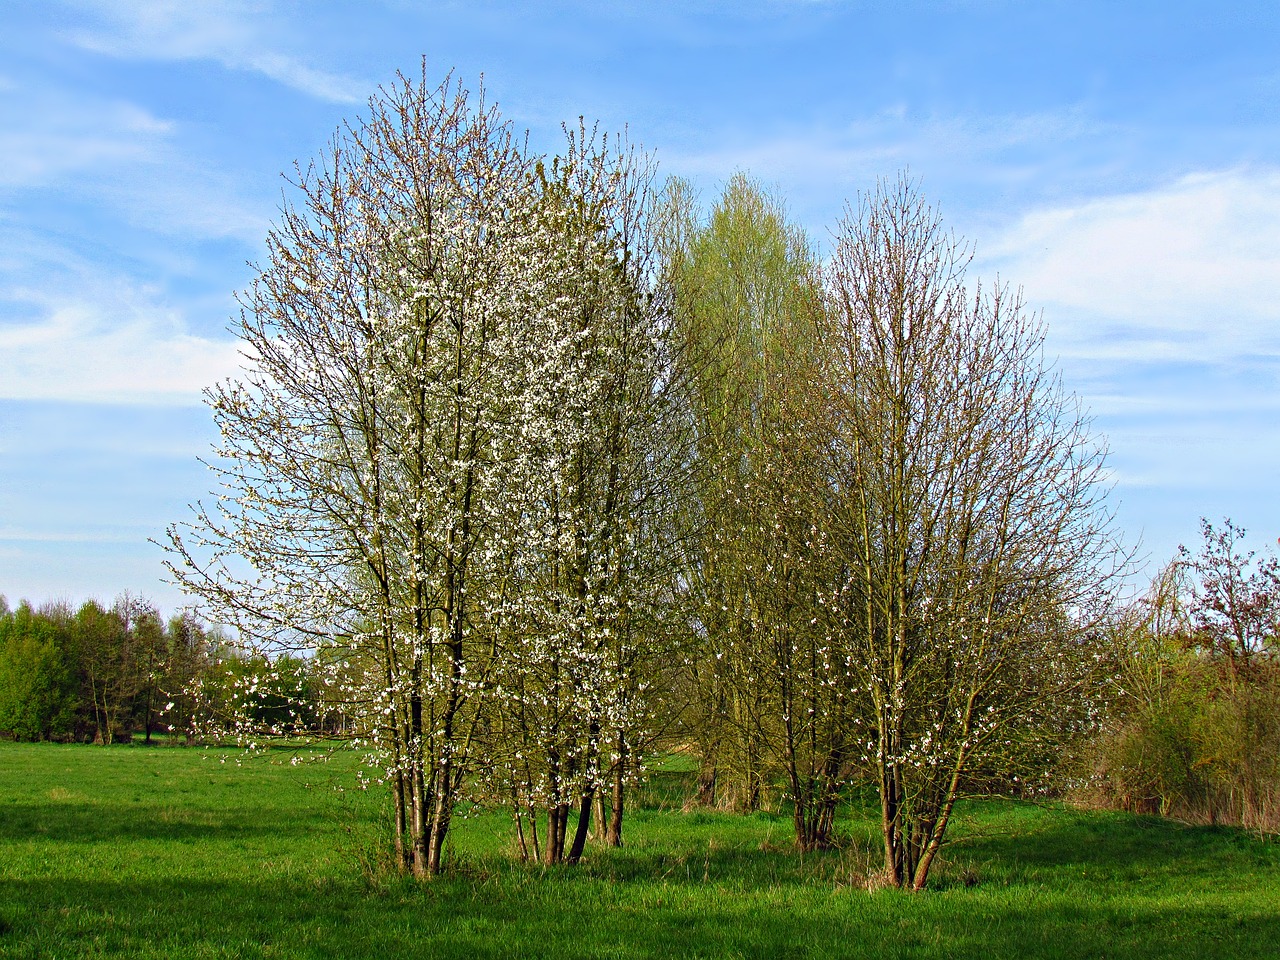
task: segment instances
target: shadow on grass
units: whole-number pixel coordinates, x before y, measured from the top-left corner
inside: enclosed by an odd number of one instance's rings
[[[964,888],[1055,887],[1077,894],[1083,881],[1105,897],[1132,891],[1141,883],[1145,894],[1176,896],[1191,888],[1209,893],[1238,878],[1247,886],[1258,874],[1280,876],[1280,845],[1234,828],[1191,827],[1166,820],[1018,804],[1005,809],[989,804],[971,812],[955,843],[946,846],[931,875],[929,894]],[[785,885],[835,891],[873,886],[882,866],[882,846],[876,825],[868,821],[847,822],[838,849],[800,854],[792,845],[789,819],[773,814],[736,815],[701,811],[679,816],[640,811],[629,826],[628,845],[619,851],[590,846],[583,864],[564,873],[620,883],[710,884],[757,894]],[[509,858],[490,854],[463,860],[481,874],[547,873],[543,867],[515,863]]]
[[[893,892],[827,891],[741,892],[713,885],[650,881],[621,885],[580,874],[557,873],[543,876],[455,876],[423,885],[400,881],[374,897],[350,882],[216,883],[9,881],[0,883],[0,915],[8,929],[0,936],[0,956],[260,957],[661,957],[953,957],[962,958],[1122,956],[1273,957],[1272,943],[1280,942],[1280,916],[1225,917],[1209,906],[1127,908],[1063,897],[915,896]]]
[[[1221,876],[1235,867],[1266,867],[1280,869],[1280,845],[1241,829],[1232,827],[1189,826],[1165,818],[1063,808],[1040,812],[1028,804],[1016,804],[1011,811],[1014,816],[984,820],[980,815],[964,823],[947,849],[947,860],[1005,865],[1011,872],[1067,869],[1077,873],[1092,872],[1100,878],[1112,873],[1120,881],[1136,877],[1178,876],[1185,879]]]
[[[206,809],[139,803],[129,804],[79,804],[9,803],[4,805],[0,823],[0,842],[53,840],[60,844],[88,844],[136,840],[192,840],[224,838],[307,836],[330,821],[318,815],[302,816],[258,810],[237,811],[235,807]]]
[[[917,896],[864,887],[879,858],[875,819],[864,812],[840,818],[848,842],[839,850],[801,856],[791,849],[791,821],[784,812],[740,816],[704,810],[687,814],[638,809],[628,815],[627,846],[617,851],[591,847],[583,865],[550,869],[521,865],[492,852],[465,854],[452,875],[424,885],[392,875],[366,886],[355,860],[322,863],[336,837],[333,802],[284,778],[224,779],[194,765],[169,777],[168,796],[122,776],[105,791],[90,777],[50,790],[50,779],[28,781],[46,798],[14,796],[0,807],[0,957],[371,957],[829,957],[1273,957],[1280,926],[1272,892],[1280,861],[1276,846],[1236,830],[1191,828],[1160,820],[987,801],[964,807],[932,892]],[[130,851],[131,840],[194,841],[176,855],[195,866],[181,881],[146,871],[145,850]],[[496,834],[508,826],[497,814],[458,824],[458,850],[510,849]],[[678,770],[653,775],[648,803],[665,811],[681,809],[691,774]],[[92,843],[121,851],[119,873],[77,877],[73,865]],[[2,842],[50,841],[28,845],[27,877],[6,862]],[[272,868],[259,838],[286,841],[296,859]],[[352,798],[350,815],[363,832],[377,833],[369,801]],[[218,878],[218,857],[227,857],[239,879]],[[202,842],[232,838],[240,851]]]

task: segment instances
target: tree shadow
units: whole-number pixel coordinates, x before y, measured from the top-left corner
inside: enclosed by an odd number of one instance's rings
[[[284,811],[238,810],[233,806],[218,808],[179,807],[139,802],[126,805],[115,803],[12,803],[4,804],[0,825],[0,842],[20,842],[43,839],[53,840],[60,844],[92,844],[134,840],[190,840],[268,835],[274,837],[307,836],[319,828],[330,829],[328,818],[315,815],[291,815]]]
[[[1271,945],[1280,941],[1280,917],[1268,915],[1231,923],[1210,907],[1158,905],[1122,912],[1103,902],[1052,902],[974,897],[959,903],[952,897],[848,891],[798,897],[767,897],[726,889],[694,895],[677,883],[608,884],[580,875],[562,874],[522,883],[500,878],[452,877],[426,884],[400,883],[378,896],[341,882],[100,882],[53,880],[0,882],[0,954],[11,956],[237,956],[381,958],[388,957],[624,957],[777,957],[1046,958],[1093,956],[1152,958],[1183,954],[1209,958],[1274,956]]]
[[[1052,870],[1058,868],[1131,876],[1175,875],[1187,879],[1219,876],[1239,865],[1280,867],[1280,850],[1276,844],[1240,828],[1189,825],[1157,816],[1139,816],[1117,812],[1086,811],[1063,807],[1027,819],[1022,825],[1001,828],[979,823],[967,827],[946,849],[950,861],[962,858],[995,864],[1008,864],[1024,870]]]

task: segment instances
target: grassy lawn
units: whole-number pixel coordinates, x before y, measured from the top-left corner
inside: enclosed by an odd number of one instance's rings
[[[1231,829],[1191,828],[1149,818],[993,801],[966,806],[933,890],[919,895],[866,889],[865,876],[876,866],[877,842],[871,818],[850,813],[843,825],[848,842],[841,851],[801,858],[789,850],[790,824],[784,816],[679,813],[680,771],[659,772],[627,825],[623,850],[593,849],[579,868],[522,867],[511,860],[512,832],[504,815],[487,813],[458,821],[451,877],[427,884],[366,876],[382,809],[377,796],[354,789],[352,756],[292,766],[285,750],[237,765],[236,754],[190,749],[0,744],[0,957],[557,957],[1269,957],[1280,956],[1280,851],[1275,843]]]

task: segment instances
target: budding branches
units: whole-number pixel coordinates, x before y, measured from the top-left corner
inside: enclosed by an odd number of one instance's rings
[[[1102,479],[1103,457],[1074,401],[1043,363],[1041,322],[1005,287],[970,290],[964,284],[967,253],[903,179],[868,196],[842,223],[826,282],[829,351],[820,387],[828,422],[816,424],[820,464],[830,492],[828,551],[840,568],[829,609],[831,629],[848,640],[861,687],[869,694],[873,729],[867,745],[881,793],[887,872],[896,884],[922,887],[945,831],[964,775],[974,760],[1046,720],[1084,680],[1080,650],[1101,588],[1097,565],[1112,556]]]
[[[510,801],[525,856],[577,861],[602,794],[610,794],[609,840],[620,843],[625,784],[676,713],[692,728],[712,795],[719,764],[737,781],[739,803],[757,806],[770,782],[782,781],[802,848],[827,844],[840,791],[862,763],[874,767],[883,803],[887,867],[896,883],[923,886],[969,762],[1003,738],[1045,720],[1079,680],[1082,613],[1096,600],[1092,563],[1107,545],[1098,452],[1074,403],[1041,361],[1042,326],[1006,288],[971,291],[964,285],[965,254],[906,182],[879,191],[843,223],[825,270],[777,203],[739,176],[704,226],[678,185],[655,204],[651,162],[622,143],[579,123],[557,157],[535,157],[493,107],[449,78],[436,87],[400,77],[298,177],[238,318],[245,372],[206,395],[219,429],[216,499],[169,529],[170,572],[211,615],[260,652],[309,657],[309,684],[352,721],[393,798],[396,848],[402,867],[427,877],[441,871],[452,813],[466,792]],[[691,705],[677,710],[673,684]]]

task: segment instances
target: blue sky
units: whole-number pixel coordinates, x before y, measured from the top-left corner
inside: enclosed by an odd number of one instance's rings
[[[690,177],[709,199],[726,177],[743,168],[786,196],[792,213],[819,241],[858,192],[907,168],[954,229],[976,245],[973,273],[1018,283],[1049,324],[1049,354],[1109,440],[1119,529],[1156,564],[1196,537],[1198,516],[1235,518],[1258,548],[1280,536],[1280,16],[1274,3],[842,2],[838,0],[747,0],[743,2],[421,3],[8,2],[0,8],[0,594],[37,601],[142,592],[171,612],[182,597],[162,582],[161,551],[149,542],[211,486],[200,462],[215,436],[199,391],[237,368],[236,346],[224,330],[287,188],[280,174],[316,155],[335,128],[398,70],[456,71],[471,86],[483,75],[488,93],[536,145],[554,145],[560,122],[585,115],[655,151],[662,173]]]

